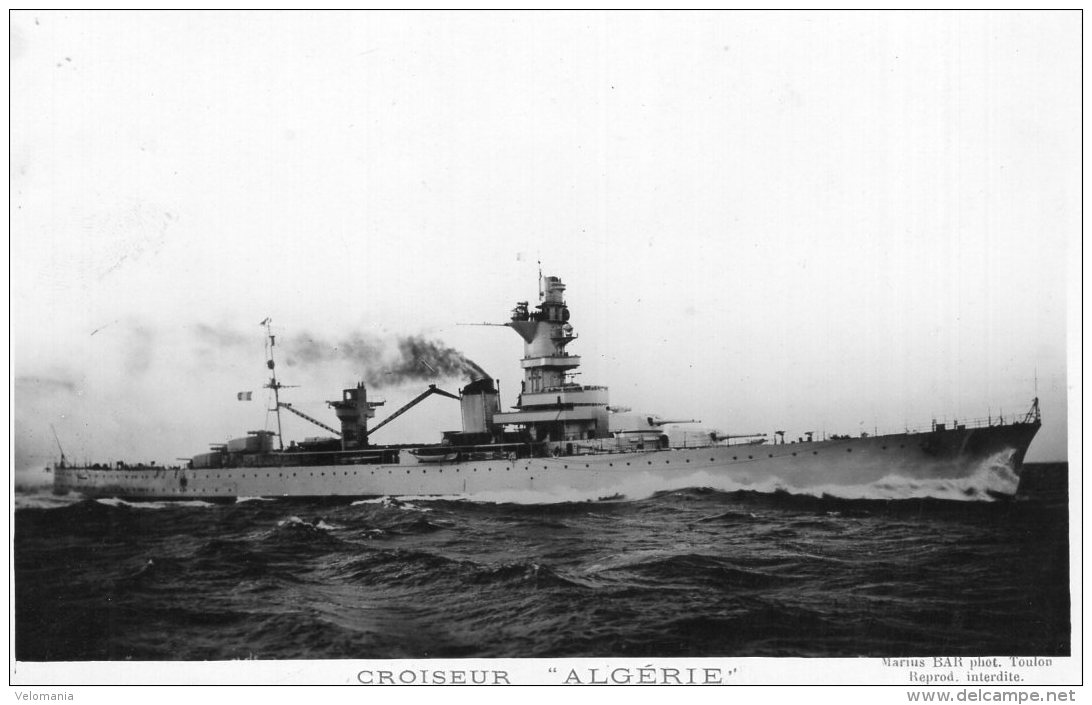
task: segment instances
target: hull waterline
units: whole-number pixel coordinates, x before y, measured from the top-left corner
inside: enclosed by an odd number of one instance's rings
[[[539,303],[518,302],[506,324],[524,341],[523,378],[515,405],[503,411],[498,383],[464,358],[461,368],[475,375],[457,396],[432,386],[370,430],[367,425],[383,402],[369,399],[364,383],[343,390],[341,399],[329,402],[340,424],[340,431],[281,400],[274,357],[275,337],[266,318],[268,383],[277,413],[277,431],[254,431],[192,457],[184,467],[133,466],[122,463],[74,467],[62,461],[54,469],[55,493],[143,500],[229,500],[242,497],[326,497],[431,496],[500,499],[516,496],[536,501],[624,496],[637,499],[657,492],[687,488],[784,490],[847,496],[886,484],[891,491],[976,498],[985,494],[1014,495],[1023,458],[1040,425],[1038,399],[1022,422],[974,426],[934,424],[929,432],[854,438],[842,436],[828,440],[765,444],[765,434],[711,437],[707,447],[669,449],[665,424],[682,423],[611,407],[607,387],[574,383],[581,359],[568,350],[577,341],[560,278],[539,276]],[[441,444],[412,447],[372,446],[369,435],[433,394],[454,399],[461,405],[462,430],[445,432]],[[335,435],[284,444],[280,412],[282,407]],[[435,372],[436,366],[416,357],[413,364]],[[714,440],[747,439],[736,445],[713,444]]]
[[[776,445],[742,445],[645,451],[564,455],[557,457],[421,462],[408,450],[399,454],[397,463],[304,466],[282,465],[249,468],[167,469],[143,468],[88,469],[56,467],[55,492],[77,492],[89,497],[112,497],[131,500],[227,500],[242,497],[336,497],[427,496],[496,499],[524,497],[538,501],[595,499],[619,496],[635,499],[663,491],[699,486],[728,491],[741,489],[782,490],[850,496],[885,482],[911,494],[938,495],[1015,494],[1024,453],[1038,429],[1038,422],[984,428]]]

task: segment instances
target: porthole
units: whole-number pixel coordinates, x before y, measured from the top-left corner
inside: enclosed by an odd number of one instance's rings
[[[794,456],[794,458],[797,454],[796,452],[792,452],[792,456]]]
[[[734,461],[738,460],[738,458],[737,456],[733,456],[732,459]]]
[[[772,454],[768,454],[768,455],[769,458],[773,458],[773,455]]]
[[[852,448],[847,448],[846,450],[847,454],[848,452],[852,452]]]
[[[753,459],[753,456],[752,455],[748,455],[748,460]]]
[[[817,455],[818,453],[817,451],[813,451],[813,455]]]

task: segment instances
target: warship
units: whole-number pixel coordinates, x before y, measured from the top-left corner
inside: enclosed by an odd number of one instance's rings
[[[814,432],[788,441],[784,433],[719,435],[709,432],[701,443],[673,444],[664,427],[675,422],[611,406],[608,388],[571,381],[582,360],[569,349],[577,341],[560,278],[539,273],[539,303],[518,302],[505,324],[523,339],[524,354],[520,362],[524,375],[515,405],[502,410],[499,385],[484,373],[453,394],[433,385],[371,429],[369,424],[382,402],[370,400],[364,383],[343,390],[340,399],[328,402],[340,425],[336,428],[281,401],[274,357],[275,338],[266,318],[268,382],[276,407],[277,431],[259,430],[218,445],[176,467],[117,462],[71,464],[63,456],[53,467],[54,493],[136,500],[237,500],[241,498],[423,496],[461,498],[515,497],[573,499],[638,498],[658,492],[694,487],[728,490],[753,489],[839,494],[839,488],[860,488],[897,480],[922,488],[964,487],[985,468],[1002,467],[1012,479],[1018,477],[1025,454],[1041,424],[1037,397],[1023,417],[948,424],[933,422],[927,430],[884,435],[818,437]],[[370,439],[374,432],[433,394],[449,397],[461,404],[461,429],[442,433],[439,442],[417,445],[374,445]],[[280,411],[296,414],[330,433],[283,445]],[[1015,494],[1016,482],[989,493]]]

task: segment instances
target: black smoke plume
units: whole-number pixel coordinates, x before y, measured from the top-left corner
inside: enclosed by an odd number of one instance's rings
[[[440,342],[419,336],[399,337],[392,346],[378,338],[356,334],[336,342],[326,342],[307,335],[288,339],[282,344],[287,356],[285,363],[290,366],[306,366],[330,362],[347,361],[355,367],[367,385],[374,387],[395,386],[403,383],[441,379],[464,378],[472,380],[489,377],[483,369],[459,351]]]
[[[460,352],[435,341],[430,341],[417,336],[411,336],[398,340],[397,347],[399,355],[395,364],[382,371],[383,376],[389,376],[393,385],[403,382],[423,380],[439,377],[451,378],[462,377],[472,380],[488,377],[487,373],[479,366]]]
[[[415,335],[389,339],[374,335],[357,333],[332,340],[305,334],[276,336],[275,354],[278,361],[290,367],[311,367],[319,365],[347,362],[369,387],[395,386],[406,383],[442,379],[481,379],[489,376],[482,368],[457,350],[438,341]],[[192,329],[203,354],[210,355],[217,349],[242,348],[255,338],[230,327],[199,324]]]

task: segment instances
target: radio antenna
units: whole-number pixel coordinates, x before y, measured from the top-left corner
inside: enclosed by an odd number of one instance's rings
[[[278,429],[278,443],[280,451],[284,451],[283,441],[281,415],[281,404],[279,400],[279,389],[283,386],[278,381],[276,377],[274,355],[275,337],[271,331],[271,318],[268,317],[259,324],[265,327],[267,336],[267,366],[270,371],[271,375],[270,381],[265,386],[273,391],[275,399],[275,406]]]

